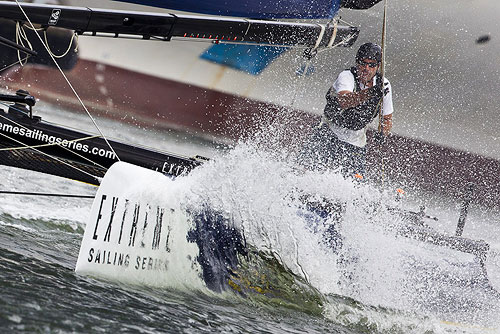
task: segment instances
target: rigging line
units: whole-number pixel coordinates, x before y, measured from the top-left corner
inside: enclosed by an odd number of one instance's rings
[[[32,28],[29,26],[25,24],[23,24],[23,28],[24,27],[27,29],[34,31],[41,31],[45,29],[43,28]]]
[[[304,81],[305,76],[306,76],[310,66],[312,60],[311,58],[307,59],[307,60],[303,70],[296,82],[292,99],[290,103],[290,107],[292,108],[294,106],[297,96],[298,91],[300,90],[302,81]]]
[[[56,157],[51,156],[51,155],[39,150],[35,148],[30,148],[33,150],[44,155],[61,163],[77,170],[80,172],[85,174],[95,179],[100,182],[101,178],[97,176],[83,170],[75,166],[74,166],[67,162],[63,160]],[[18,143],[25,146],[29,146],[17,140],[6,135],[7,134],[0,133],[0,134],[8,139]]]
[[[383,24],[382,29],[382,33],[381,44],[382,54],[380,70],[382,79],[382,88],[383,86],[384,79],[385,73],[385,52],[386,30],[386,26],[387,18],[386,20],[387,4],[387,0],[384,0]],[[383,96],[381,100],[381,101],[379,117],[379,121],[378,128],[379,132],[384,130],[383,129]]]
[[[385,57],[386,35],[387,13],[387,0],[384,0],[383,24],[382,29],[381,49],[382,49],[381,66],[382,88],[384,90],[385,62]],[[383,122],[384,118],[383,113],[383,103],[384,95],[383,93],[380,101],[379,122],[378,127],[378,131],[382,133],[381,135],[383,136],[383,126],[384,128]],[[381,160],[381,183],[382,187],[384,186],[385,172],[385,161],[384,156],[382,152],[382,145],[381,143],[379,152]]]
[[[332,36],[328,44],[328,46],[323,49],[318,51],[318,47],[311,49],[311,52],[316,52],[316,55],[325,51],[327,51],[333,48],[343,44],[352,38],[353,34],[347,36],[338,43],[333,45],[333,43],[335,40],[337,32],[337,21],[334,24],[334,29],[332,33]],[[300,86],[300,82],[304,80],[302,78],[306,76],[313,58],[311,56],[307,61],[302,74],[295,84],[294,94],[290,103],[290,107],[294,106]],[[325,31],[325,25],[319,25],[323,28],[317,41],[316,45],[318,45],[322,38]]]
[[[13,120],[6,117],[0,113],[0,118],[2,118],[14,124],[19,127],[26,129],[28,131],[32,131],[32,130],[25,126]],[[85,140],[89,139],[100,138],[102,137],[99,135],[93,135],[87,137],[77,138],[72,140],[68,140],[68,142],[72,142],[72,141],[76,142]],[[17,111],[21,112],[25,112],[20,109],[15,107],[15,105],[10,105],[6,103],[0,101],[0,105],[6,106],[11,108]],[[98,164],[90,159],[87,158],[83,156],[79,156],[82,158],[93,164],[103,168],[108,169],[107,168]],[[72,151],[68,148],[61,147],[76,155],[78,155],[78,153]],[[134,145],[127,142],[123,142],[126,144],[132,145]],[[174,154],[174,153],[169,152],[165,152],[165,153]],[[196,155],[193,159],[198,159]],[[33,146],[33,147],[37,147],[38,145]],[[43,145],[39,145],[40,146],[45,146]]]
[[[320,28],[321,29],[317,39],[314,47],[309,49],[304,50],[304,57],[307,57],[307,61],[305,65],[304,69],[301,75],[297,81],[295,85],[295,89],[294,90],[292,99],[290,103],[290,109],[294,106],[297,96],[298,91],[300,87],[300,83],[302,82],[306,75],[309,69],[311,62],[311,61],[315,54],[317,54],[319,46],[323,38],[326,29],[326,25],[321,24],[317,24]]]
[[[247,28],[244,34],[245,37],[249,31],[251,26],[251,22],[249,20],[245,19],[245,20],[248,24]]]
[[[41,28],[32,28],[25,24],[19,25],[18,21],[16,25],[23,29],[22,31],[23,31],[25,37],[28,42],[27,36],[24,30],[24,28],[26,28],[34,32],[43,31],[44,37],[45,42],[47,47],[47,51],[55,58],[62,58],[68,54],[71,50],[71,48],[75,39],[77,40],[75,48],[75,52],[77,52],[78,48],[78,33],[74,32],[69,43],[67,50],[61,55],[55,55],[50,48],[47,36],[47,29]]]
[[[342,45],[351,39],[351,38],[355,35],[351,34],[347,36],[339,42],[338,43],[331,46],[330,46],[318,51],[317,54],[322,53],[326,51],[330,51],[330,49],[337,47]]]
[[[69,152],[79,157],[96,166],[103,168],[107,170],[107,168],[80,154],[68,148],[56,143],[51,144],[49,143],[47,144],[43,144],[30,146],[25,144],[24,143],[25,147],[21,147],[11,148],[0,149],[0,151],[9,150],[16,150],[33,148],[44,147],[50,146],[57,145]],[[73,140],[68,140],[68,142],[76,142],[96,138],[100,138],[99,134],[98,135],[90,136],[81,138],[77,138]],[[32,131],[32,130],[0,114],[0,117],[9,121],[19,127],[27,130],[28,131]],[[0,104],[7,105],[4,104],[0,102]],[[54,159],[55,157],[50,156]]]
[[[9,191],[0,191],[0,194],[19,195],[25,195],[40,196],[57,197],[76,198],[93,199],[96,197],[93,195],[81,195],[67,194],[47,193],[39,193],[29,192]]]
[[[33,28],[25,24],[23,24],[23,27],[33,31],[42,31],[46,29],[43,28]]]
[[[31,55],[27,55],[26,57],[21,60],[16,61],[13,63],[1,69],[0,68],[0,72],[4,71],[16,65],[17,64],[21,64],[22,67],[22,62],[25,61],[25,65],[28,59]]]
[[[64,73],[55,59],[50,52],[50,51],[43,41],[39,34],[37,32],[37,36],[42,44],[43,44],[49,55],[65,80],[70,88],[73,92],[86,112],[89,117],[100,134],[110,148],[113,152],[118,160],[118,161],[122,161],[121,160],[114,150],[113,148],[98,126],[95,120],[90,113],[78,94],[69,80]],[[18,6],[25,17],[33,29],[35,29],[33,24],[20,4],[19,0],[15,0]]]
[[[343,23],[349,26],[352,26],[352,23],[342,19],[343,18],[339,17],[339,22]]]
[[[58,146],[64,149],[68,150],[68,149],[62,146],[58,143],[46,143],[48,144],[32,145],[31,146],[27,145],[22,147],[16,147],[0,148],[0,152],[3,151],[19,151],[28,149],[43,148],[43,147]],[[72,153],[81,158],[91,163],[95,166],[102,167],[100,168],[106,169],[108,169],[107,168],[81,155],[80,154],[73,151],[69,150],[70,153]],[[81,141],[96,138],[100,138],[100,136],[95,135],[97,136],[93,136],[82,138],[80,138],[72,140],[68,140],[68,143]],[[48,154],[50,157],[55,159],[55,157]]]
[[[29,40],[25,30],[23,26],[19,26],[19,24],[18,22],[16,26],[20,27],[19,28],[19,32],[21,37],[21,45],[25,46],[24,45],[23,40],[25,40],[28,45],[30,50],[32,50],[34,49],[30,41]]]
[[[77,43],[78,43],[78,37],[77,33],[73,33],[72,37],[69,43],[69,45],[66,51],[61,55],[55,55],[50,48],[49,45],[47,37],[47,30],[43,30],[44,35],[44,39],[46,43],[48,52],[55,58],[62,58],[67,55],[70,51],[72,47],[74,39],[75,39],[76,36]],[[77,45],[79,44],[76,44],[75,51],[76,53],[77,49]]]
[[[188,41],[191,43],[222,44],[226,44],[259,46],[280,47],[284,48],[305,49],[310,49],[311,47],[304,45],[280,45],[269,43],[260,43],[240,41],[211,40],[205,39],[195,39],[184,37],[172,37],[171,41]],[[331,48],[341,45],[350,40],[355,34],[349,34],[343,38],[343,40],[336,44],[331,46]],[[153,41],[159,41],[163,42],[164,40],[160,38],[157,38]],[[104,37],[102,36],[96,35],[95,37]],[[324,51],[325,50],[321,50],[317,53]]]
[[[332,47],[337,35],[338,27],[338,20],[333,20],[334,27],[333,30],[332,35],[329,42],[327,46],[327,48],[331,48]]]
[[[315,47],[314,45],[313,50],[319,49],[318,48],[323,38],[326,28],[326,26],[322,24],[318,24],[318,25],[320,28],[321,29],[316,42]]]
[[[29,40],[28,40],[24,31],[20,25],[19,22],[16,22],[16,30],[15,32],[16,44],[20,44],[21,46],[26,47],[24,44],[23,39],[27,42],[28,46],[29,49],[33,51],[33,49],[32,45]],[[24,66],[27,62],[27,60],[24,64],[21,59],[20,51],[18,49],[17,53],[19,65]]]
[[[32,50],[32,46],[28,39],[27,40],[25,32],[22,29],[19,22],[16,22],[16,43],[20,44],[23,46],[25,46],[23,40],[23,39],[27,42],[30,49]]]

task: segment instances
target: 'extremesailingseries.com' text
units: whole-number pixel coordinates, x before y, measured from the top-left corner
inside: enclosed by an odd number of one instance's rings
[[[79,142],[79,139],[73,140],[64,139],[55,136],[44,134],[43,131],[36,129],[33,130],[18,126],[15,126],[10,124],[0,123],[0,130],[5,133],[13,134],[47,143],[52,145],[56,145],[64,147],[73,150],[79,151],[83,153],[90,153],[90,154],[111,159],[116,159],[116,154],[112,151],[97,147],[90,147],[89,145]]]

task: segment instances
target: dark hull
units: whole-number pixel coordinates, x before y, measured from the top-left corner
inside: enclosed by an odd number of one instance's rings
[[[152,149],[135,146],[109,140],[112,150],[102,137],[77,131],[42,121],[40,117],[30,117],[29,112],[20,105],[15,105],[8,110],[0,110],[0,164],[32,170],[63,177],[96,185],[110,166],[119,160],[131,163],[135,165],[162,172],[167,175],[176,176],[188,171],[200,164],[199,160],[156,151]]]

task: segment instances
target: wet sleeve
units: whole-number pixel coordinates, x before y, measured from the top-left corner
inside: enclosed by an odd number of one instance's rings
[[[341,91],[354,91],[355,84],[354,79],[354,77],[350,71],[344,71],[339,74],[339,75],[333,85],[333,87],[337,93]]]

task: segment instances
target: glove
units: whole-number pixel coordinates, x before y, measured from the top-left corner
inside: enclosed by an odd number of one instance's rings
[[[388,82],[385,82],[383,85],[382,89],[381,89],[383,93],[383,96],[386,96],[389,92]]]
[[[370,100],[372,99],[379,100],[382,98],[383,94],[383,93],[379,86],[375,86],[368,89],[368,94],[370,98]]]
[[[370,97],[370,98],[374,98],[378,100],[382,99],[381,98],[389,93],[389,87],[387,87],[388,83],[384,83],[384,84],[377,85],[368,89],[369,90],[368,93]]]
[[[379,145],[381,146],[384,145],[386,138],[386,136],[381,132],[376,132],[373,138],[374,142]]]

